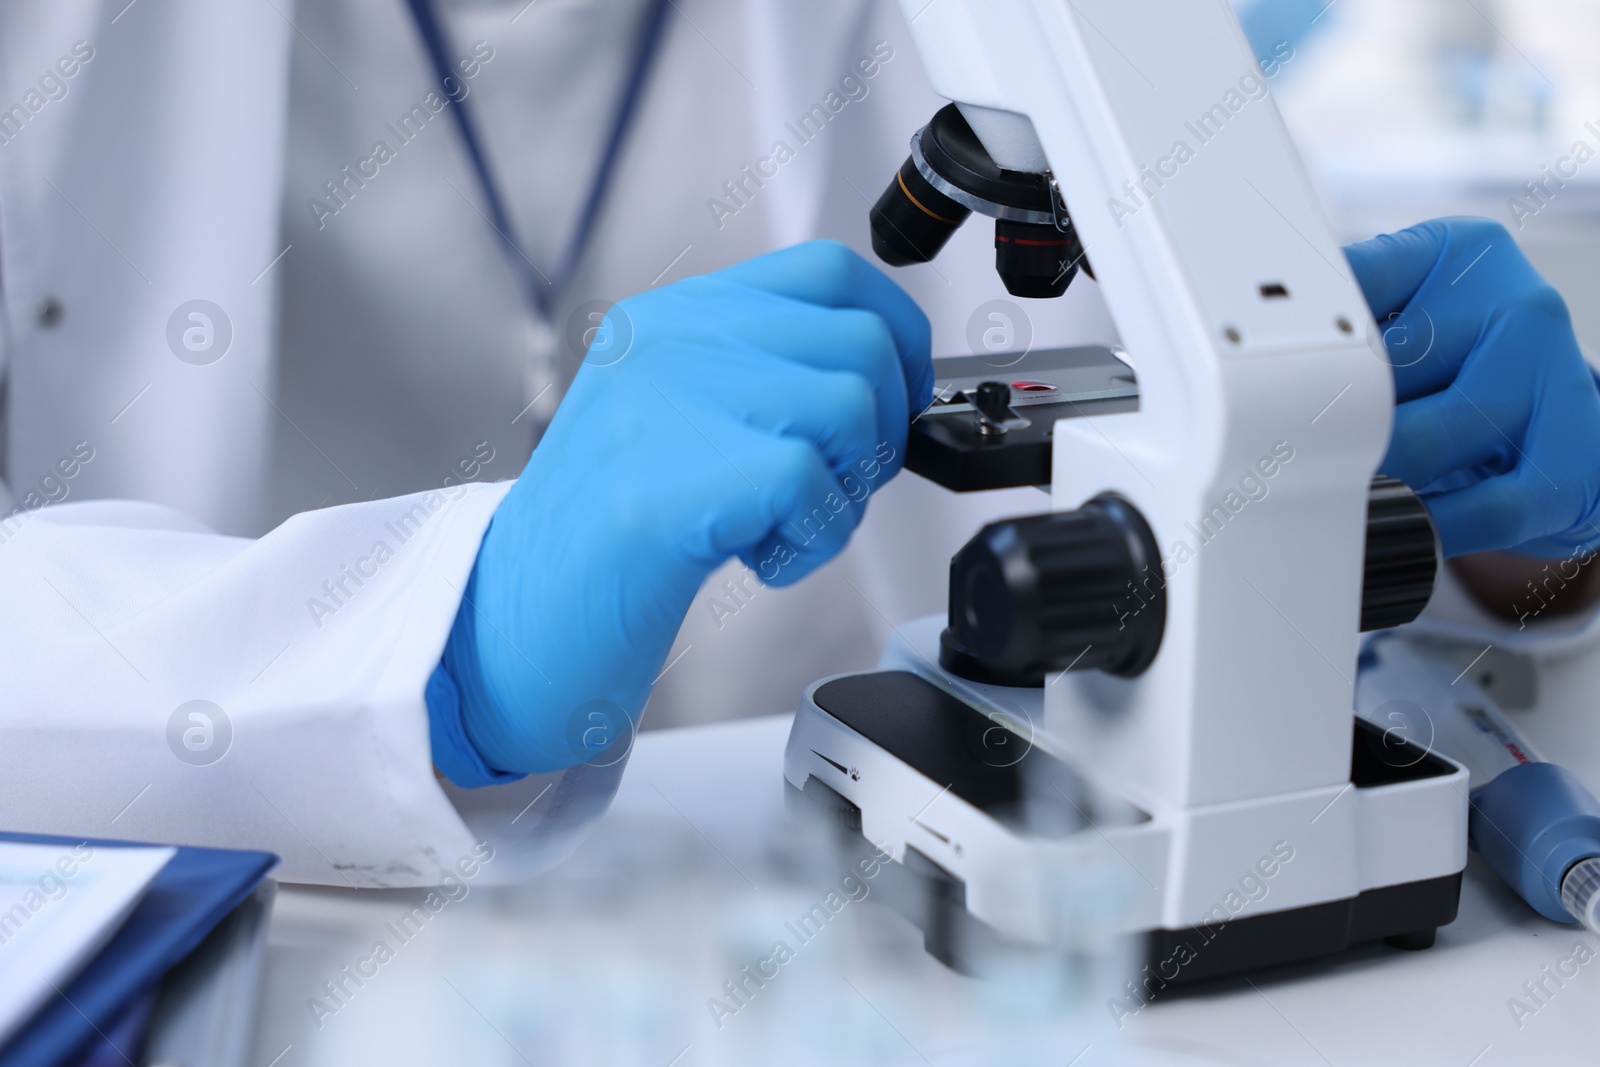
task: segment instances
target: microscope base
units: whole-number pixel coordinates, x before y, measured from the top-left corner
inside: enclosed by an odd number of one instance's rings
[[[1364,891],[1356,897],[1236,919],[1216,927],[1198,926],[1180,930],[1152,929],[1137,935],[1144,944],[1135,953],[1148,999],[1162,990],[1330,956],[1364,944],[1381,941],[1396,949],[1416,951],[1433,947],[1438,926],[1447,925],[1456,918],[1463,872],[1436,878]],[[1017,946],[966,909],[964,883],[911,846],[903,863],[888,864],[876,880],[876,896],[921,931],[927,954],[963,974],[981,974],[984,962],[1000,951],[1049,951],[1041,946]],[[860,832],[860,809],[814,777],[802,789],[786,783],[785,793],[790,809],[803,817],[824,819],[849,835],[841,844],[852,860],[868,859],[876,853]]]
[[[1456,918],[1463,872],[1427,880],[1366,890],[1352,898],[1237,919],[1217,927],[1198,926],[1183,930],[1151,930],[1147,935],[1145,958],[1148,973],[1159,977],[1176,973],[1164,984],[1181,985],[1335,954],[1359,945],[1380,941],[1403,950],[1422,950],[1433,946],[1437,928]],[[1190,963],[1174,967],[1187,955],[1193,955]]]
[[[1043,717],[1025,701],[1042,699],[1039,691],[965,684],[903,648],[890,648],[885,669],[824,680],[809,688],[792,727],[784,764],[789,794],[805,808],[823,813],[863,850],[880,853],[882,896],[923,931],[928,952],[959,970],[975,970],[991,949],[1074,951],[1092,937],[1134,935],[1143,940],[1143,984],[1154,990],[1335,954],[1360,943],[1387,941],[1401,949],[1431,946],[1435,929],[1455,919],[1465,858],[1465,770],[1352,714],[1353,756],[1345,809],[1319,797],[1309,812],[1296,807],[1292,848],[1276,834],[1257,835],[1261,822],[1246,804],[1224,811],[1253,846],[1221,858],[1208,849],[1181,848],[1213,814],[1198,809],[1143,810],[1098,782],[1047,734],[1018,729]],[[900,640],[918,645],[936,639],[935,619],[907,625]],[[1239,858],[1261,854],[1260,873]],[[1216,900],[1216,906],[1182,905],[1186,899]]]

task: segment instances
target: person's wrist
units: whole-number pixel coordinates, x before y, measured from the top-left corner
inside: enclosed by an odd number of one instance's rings
[[[1595,550],[1581,547],[1567,556],[1552,558],[1505,552],[1475,553],[1452,558],[1448,564],[1459,583],[1477,605],[1494,616],[1518,623],[1567,619],[1592,611],[1600,601],[1600,571],[1593,566]]]
[[[497,770],[488,763],[467,735],[464,727],[459,689],[442,661],[430,675],[425,688],[425,702],[428,710],[430,747],[436,771],[455,785],[467,788],[506,783],[520,779],[524,775]]]
[[[520,773],[500,769],[493,749],[480,742],[469,724],[483,719],[481,686],[472,650],[475,639],[475,613],[472,592],[474,583],[470,580],[439,663],[428,680],[425,693],[429,717],[429,729],[435,767],[456,785],[468,788],[514,781],[524,776]]]

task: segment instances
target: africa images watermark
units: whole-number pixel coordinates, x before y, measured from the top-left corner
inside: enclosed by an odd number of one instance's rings
[[[470,892],[469,882],[495,857],[495,851],[488,841],[478,841],[469,854],[457,860],[453,873],[446,873],[440,885],[429,890],[420,902],[383,925],[384,936],[377,938],[365,954],[342,966],[334,976],[321,984],[320,994],[307,998],[306,1006],[320,1031],[327,1019],[343,1010],[366,984],[380,975],[382,967],[397,957],[400,950],[412,942],[429,923],[450,904],[464,900]]]
[[[1126,996],[1109,997],[1105,1005],[1118,1029],[1155,999],[1156,995],[1179,977],[1183,968],[1191,964],[1231,921],[1242,913],[1248,904],[1264,902],[1270,892],[1270,883],[1296,856],[1295,848],[1288,841],[1282,839],[1272,844],[1269,851],[1243,872],[1236,882],[1189,932],[1193,937],[1178,942],[1169,955],[1153,964],[1147,963],[1138,976],[1125,982]]]
[[[1192,521],[1185,523],[1184,530],[1193,537],[1193,546],[1183,537],[1173,541],[1159,567],[1147,566],[1138,580],[1128,580],[1125,595],[1118,598],[1113,607],[1121,629],[1155,601],[1156,597],[1182,566],[1194,559],[1249,505],[1267,499],[1271,491],[1270,482],[1295,456],[1295,449],[1286,441],[1274,442],[1271,452],[1260,457],[1221,498],[1200,516],[1198,525]]]
[[[1553,164],[1541,164],[1541,177],[1523,182],[1523,196],[1512,195],[1506,199],[1507,209],[1518,230],[1525,228],[1527,220],[1537,215],[1554,200],[1558,192],[1566,187],[1567,182],[1576,178],[1581,168],[1596,156],[1597,150],[1587,139],[1579,138],[1573,142],[1567,153],[1556,159]],[[1584,129],[1594,136],[1596,144],[1600,144],[1600,125],[1592,119],[1584,124]]]
[[[817,938],[833,917],[844,911],[848,904],[864,902],[870,892],[870,880],[876,877],[893,858],[885,844],[879,843],[874,846],[878,854],[861,858],[842,877],[837,888],[829,889],[823,898],[795,919],[784,924],[785,931],[794,938],[795,945],[782,938],[775,941],[765,956],[741,968],[737,976],[723,983],[723,997],[707,997],[706,1007],[718,1030],[723,1029],[727,1021],[750,1005],[756,996],[781,974],[781,968],[797,958],[797,951]]]
[[[441,487],[411,498],[405,509],[382,526],[386,536],[376,538],[366,553],[342,565],[337,574],[321,583],[320,596],[308,597],[306,603],[308,613],[318,629],[323,627],[326,619],[336,614],[355,599],[368,582],[376,578],[384,566],[437,514],[464,494],[467,484],[475,481],[496,454],[490,442],[482,441],[475,445],[471,454],[458,461],[456,468],[442,480]]]
[[[204,699],[194,699],[179,705],[169,716],[165,734],[169,750],[181,761],[193,767],[206,767],[218,762],[230,751],[233,734],[231,719],[219,705]]]
[[[72,492],[69,484],[96,455],[94,448],[85,439],[72,444],[70,453],[59,457],[55,464],[38,478],[35,485],[22,494],[19,505],[0,519],[0,544],[8,543],[39,510],[48,504],[63,502]]]
[[[71,846],[49,867],[45,868],[38,878],[27,884],[27,888],[10,908],[0,913],[0,946],[5,945],[40,911],[49,903],[60,900],[68,894],[73,879],[83,865],[94,856],[94,848],[85,841]]]
[[[323,183],[325,197],[311,196],[307,203],[319,231],[325,227],[328,219],[342,212],[366,186],[367,182],[378,178],[382,167],[397,159],[399,151],[421,134],[433,117],[443,112],[448,105],[465,100],[471,90],[467,83],[481,72],[482,66],[493,60],[496,51],[485,40],[474,42],[468,57],[458,60],[456,66],[461,78],[446,76],[441,87],[444,95],[432,90],[396,120],[385,124],[385,128],[395,141],[394,146],[382,138],[374,142],[368,155],[342,167],[335,177]]]
[[[1285,41],[1279,41],[1273,47],[1271,55],[1260,59],[1261,77],[1252,71],[1241,75],[1235,87],[1229,87],[1222,95],[1221,100],[1198,114],[1195,119],[1184,123],[1185,131],[1195,139],[1192,146],[1188,137],[1177,137],[1166,154],[1159,157],[1151,164],[1141,164],[1138,179],[1123,182],[1122,189],[1128,201],[1113,196],[1107,199],[1107,207],[1119,230],[1127,218],[1135,214],[1154,199],[1165,185],[1179,176],[1182,167],[1194,159],[1200,149],[1221,134],[1229,122],[1249,104],[1263,100],[1270,94],[1267,81],[1277,76],[1285,65],[1295,58],[1295,50]]]
[[[1596,957],[1595,948],[1583,941],[1579,941],[1552,966],[1548,964],[1542,966],[1537,976],[1522,983],[1520,996],[1507,997],[1506,1006],[1517,1029],[1521,1031],[1527,1024],[1527,1020],[1543,1011],[1566,984],[1579,977],[1583,967]]]
[[[96,55],[95,49],[87,41],[79,40],[71,46],[70,53],[59,57],[23,94],[19,101],[0,111],[0,146],[7,146],[18,137],[26,126],[50,104],[64,100],[70,92],[70,82]]]
[[[1289,442],[1281,440],[1274,443],[1269,454],[1263,455],[1240,476],[1235,487],[1230,488],[1200,517],[1198,526],[1192,521],[1185,524],[1185,531],[1194,537],[1194,545],[1181,538],[1174,541],[1162,562],[1162,570],[1169,579],[1180,566],[1195,558],[1223,529],[1251,503],[1264,501],[1272,491],[1269,483],[1297,454]]]
[[[1527,595],[1520,598],[1510,606],[1521,630],[1526,629],[1529,620],[1536,618],[1547,608],[1552,606],[1563,591],[1581,576],[1582,570],[1595,560],[1597,553],[1595,548],[1584,546],[1566,557],[1546,563],[1537,579],[1529,579],[1526,583]]]
[[[722,197],[714,196],[707,199],[706,205],[718,230],[723,229],[727,220],[749,205],[767,182],[777,177],[782,166],[796,158],[798,148],[810,144],[850,103],[864,100],[870,93],[870,82],[895,56],[894,50],[886,41],[878,40],[871,47],[870,54],[860,57],[851,70],[840,78],[838,84],[796,119],[785,123],[785,129],[796,141],[793,147],[786,138],[775,141],[767,154],[742,167],[737,175],[722,184]]]
[[[804,516],[790,522],[789,529],[796,536],[779,542],[765,559],[759,561],[754,569],[746,568],[738,578],[724,580],[721,597],[715,593],[708,594],[705,601],[718,630],[723,630],[728,619],[736,615],[751,603],[757,591],[775,580],[783,569],[800,556],[796,546],[802,547],[816,540],[836,517],[852,506],[862,506],[873,490],[873,485],[899,454],[894,446],[886,441],[879,443],[871,457],[858,461],[853,470],[839,478],[839,485],[844,495],[831,491]],[[752,582],[758,576],[761,583]]]

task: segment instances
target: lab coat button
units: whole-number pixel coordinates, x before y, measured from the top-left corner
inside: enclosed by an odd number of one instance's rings
[[[52,329],[60,323],[64,315],[64,308],[60,300],[52,296],[48,296],[41,300],[37,308],[36,317],[39,328],[47,330]]]

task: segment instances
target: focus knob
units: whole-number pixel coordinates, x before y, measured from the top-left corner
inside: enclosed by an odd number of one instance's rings
[[[1435,584],[1439,553],[1435,528],[1424,502],[1400,480],[1381,475],[1374,477],[1369,493],[1360,628],[1364,632],[1399,626],[1416,618],[1429,603]]]
[[[1009,685],[1041,685],[1046,672],[1094,668],[1125,676],[1137,675],[1151,664],[1159,647],[1165,620],[1165,583],[1155,538],[1139,512],[1124,499],[1107,493],[1070,512],[1056,512],[997,522],[985,526],[951,561],[948,628],[941,637],[941,663],[946,669],[975,681]]]

